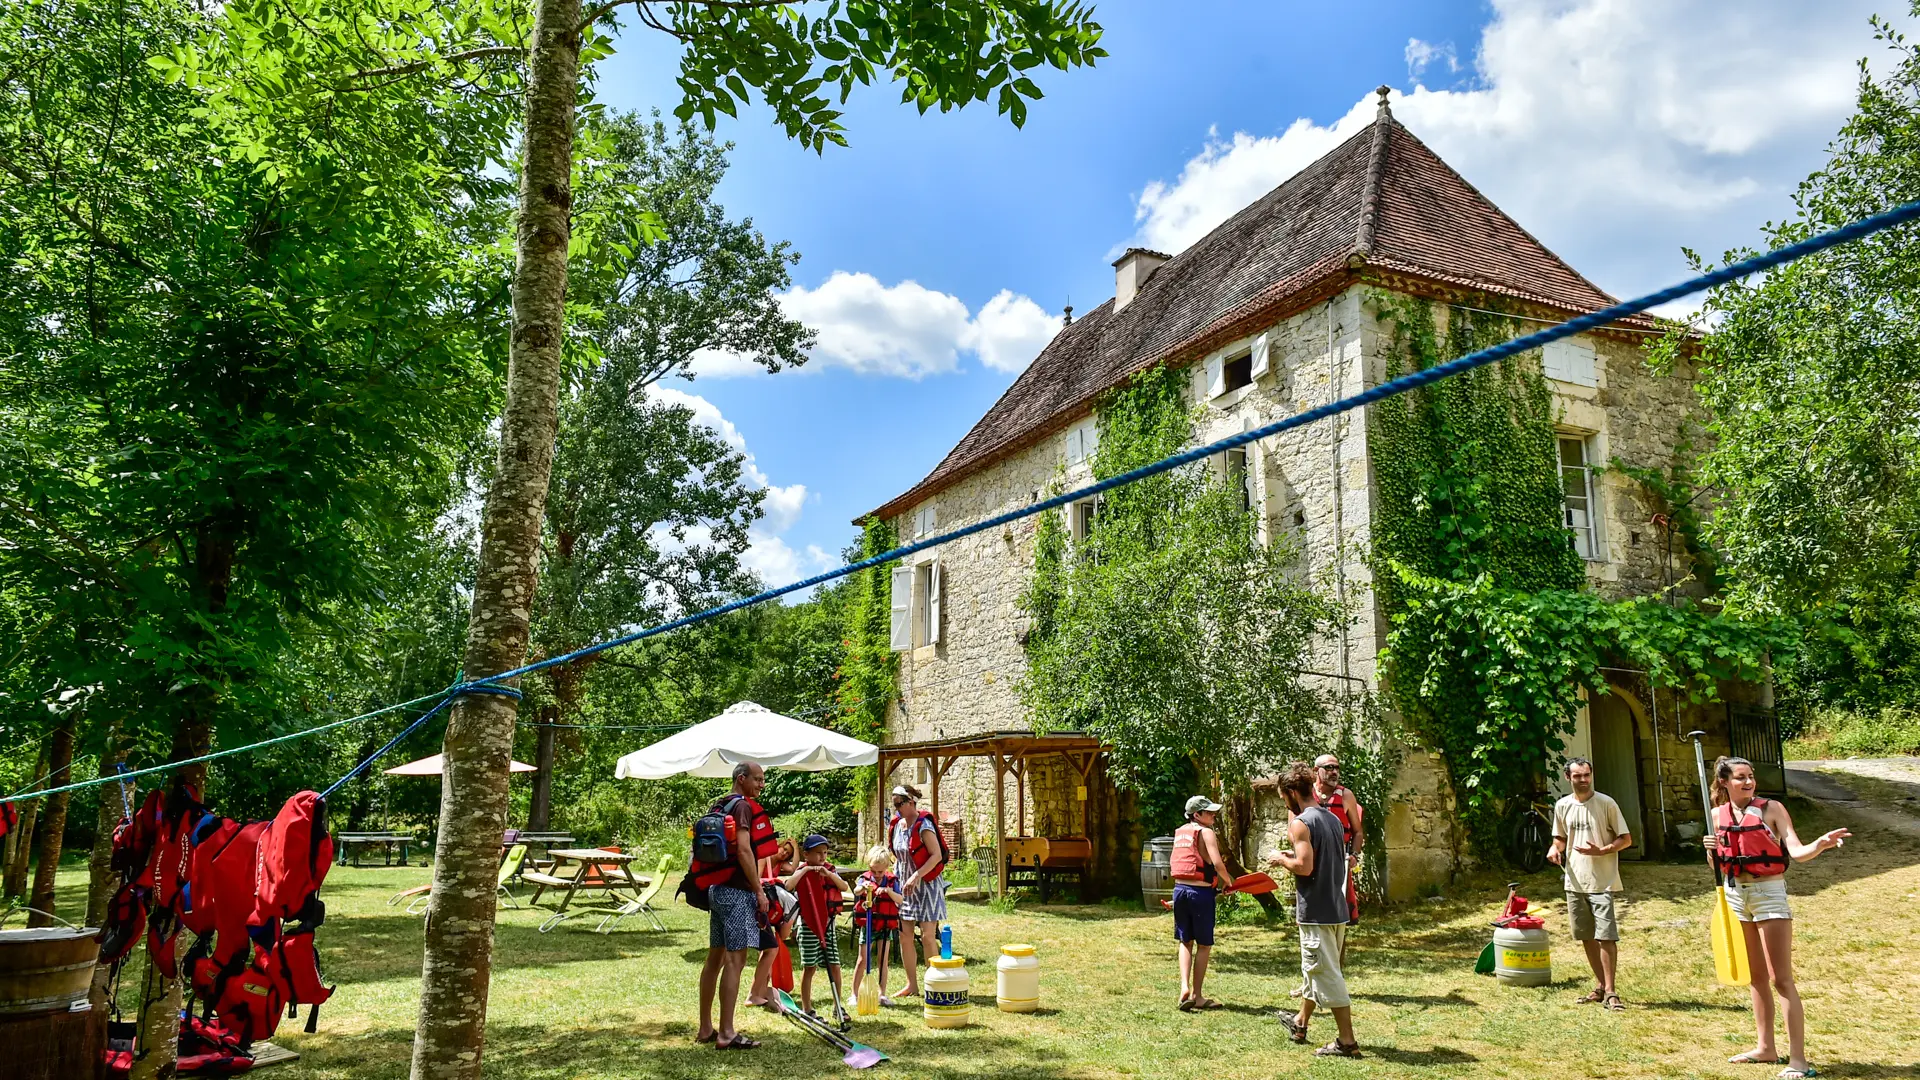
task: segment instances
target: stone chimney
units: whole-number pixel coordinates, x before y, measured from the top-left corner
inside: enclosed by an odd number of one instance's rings
[[[1114,264],[1116,275],[1115,311],[1123,308],[1135,297],[1155,271],[1172,256],[1138,247],[1127,249]]]

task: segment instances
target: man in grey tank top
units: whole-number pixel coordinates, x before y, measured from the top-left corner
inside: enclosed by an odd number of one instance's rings
[[[1279,853],[1269,861],[1296,876],[1296,917],[1300,938],[1302,973],[1306,987],[1297,1016],[1284,1010],[1275,1014],[1286,1024],[1293,1042],[1306,1044],[1309,1021],[1317,1007],[1332,1010],[1338,1030],[1337,1040],[1315,1050],[1317,1056],[1361,1057],[1351,1023],[1351,1002],[1341,965],[1341,954],[1350,915],[1347,897],[1348,862],[1340,820],[1318,804],[1314,794],[1314,772],[1303,762],[1294,762],[1281,773],[1281,789],[1292,815],[1288,828],[1291,850]]]

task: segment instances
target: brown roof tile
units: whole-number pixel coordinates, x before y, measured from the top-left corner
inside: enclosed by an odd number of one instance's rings
[[[1098,395],[1157,362],[1187,360],[1332,293],[1373,270],[1453,288],[1496,293],[1563,311],[1588,312],[1614,301],[1509,218],[1382,109],[1382,116],[1158,268],[1126,307],[1117,313],[1111,299],[1065,327],[926,478],[872,513],[883,518],[899,514],[960,478],[1066,426],[1087,412]]]

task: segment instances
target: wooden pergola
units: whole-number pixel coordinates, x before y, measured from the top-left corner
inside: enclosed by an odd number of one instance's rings
[[[903,762],[923,761],[931,778],[929,793],[934,821],[940,822],[940,782],[957,760],[966,757],[989,757],[995,771],[995,892],[1003,896],[1006,888],[1005,825],[1005,777],[1011,772],[1016,780],[1017,818],[1023,829],[1026,821],[1027,779],[1031,759],[1058,754],[1066,758],[1079,774],[1084,790],[1088,785],[1095,762],[1107,748],[1099,739],[1077,732],[1057,732],[1045,735],[1016,731],[1002,731],[938,740],[880,746],[875,801],[875,820],[881,824],[883,843],[892,770]],[[1082,836],[1090,833],[1089,798],[1081,798]]]

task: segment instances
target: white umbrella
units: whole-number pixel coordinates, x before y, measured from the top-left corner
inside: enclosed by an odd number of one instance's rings
[[[743,701],[733,705],[716,717],[618,759],[615,774],[618,778],[662,779],[681,774],[717,778],[731,777],[733,767],[740,762],[754,762],[765,768],[784,768],[799,771],[818,771],[878,763],[877,746],[773,712],[756,703]]]
[[[444,754],[438,754],[385,770],[386,775],[407,776],[440,776],[444,770]],[[510,762],[510,773],[524,773],[538,771],[537,767],[515,760]]]

